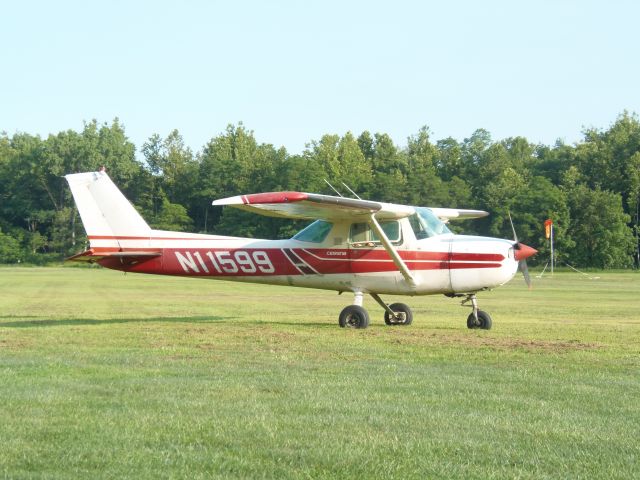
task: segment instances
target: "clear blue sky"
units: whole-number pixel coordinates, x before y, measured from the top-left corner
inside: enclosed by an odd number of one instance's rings
[[[81,130],[83,119],[109,123],[117,115],[137,148],[153,133],[164,135],[176,127],[195,152],[229,124],[243,121],[261,141],[285,146],[290,153],[301,153],[306,143],[327,133],[387,132],[401,145],[424,124],[431,128],[434,140],[450,136],[462,140],[479,127],[490,131],[494,140],[521,134],[532,141],[553,144],[558,137],[570,143],[580,140],[582,127],[607,128],[624,109],[640,113],[640,2],[630,1],[352,1],[73,1],[7,1],[1,3],[0,130],[45,135],[67,129]]]

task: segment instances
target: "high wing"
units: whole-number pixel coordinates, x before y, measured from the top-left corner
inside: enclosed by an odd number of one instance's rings
[[[413,207],[387,203],[317,194],[285,191],[254,194],[230,197],[213,201],[211,205],[218,206],[226,205],[264,215],[269,216],[314,220],[319,219],[331,221],[348,219],[367,218],[374,214],[379,220],[404,218],[411,215],[416,211]]]
[[[404,205],[300,192],[284,191],[235,196],[213,201],[212,206],[230,206],[268,216],[315,220],[320,219],[331,221],[348,219],[367,218],[373,213],[378,220],[403,218],[412,215],[415,211],[414,207]],[[454,219],[468,219],[479,218],[487,216],[488,212],[477,210],[442,208],[430,208],[444,222]]]

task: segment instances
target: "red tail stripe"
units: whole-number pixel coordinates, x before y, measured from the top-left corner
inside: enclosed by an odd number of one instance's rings
[[[146,237],[138,236],[123,236],[92,235],[88,236],[89,240],[143,240],[147,241],[154,240],[176,240],[211,241],[215,241],[228,240],[228,238],[213,238],[209,236],[204,236],[199,238],[189,237],[162,237],[150,236]]]

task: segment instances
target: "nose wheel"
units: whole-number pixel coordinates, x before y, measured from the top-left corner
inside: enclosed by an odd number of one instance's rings
[[[491,329],[492,323],[491,318],[488,313],[480,310],[477,310],[477,319],[473,313],[468,316],[467,321],[467,327],[470,329],[475,329],[479,328],[488,330]]]
[[[462,305],[464,306],[471,302],[472,312],[467,318],[467,327],[470,329],[483,329],[487,330],[491,329],[492,325],[492,320],[489,314],[486,312],[478,309],[477,300],[475,294],[469,294],[466,299],[462,301]]]

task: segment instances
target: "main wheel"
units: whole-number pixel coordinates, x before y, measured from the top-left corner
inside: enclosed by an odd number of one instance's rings
[[[384,316],[385,324],[390,325],[411,325],[413,317],[411,309],[405,304],[401,303],[395,303],[388,306],[391,310],[400,314],[400,318],[394,318],[389,312],[385,311]]]
[[[339,319],[339,323],[340,327],[356,328],[360,329],[367,328],[369,321],[369,316],[367,312],[363,307],[355,305],[351,305],[344,308],[340,314]]]
[[[490,316],[487,312],[478,309],[477,314],[478,317],[477,322],[472,312],[467,319],[467,327],[470,329],[475,329],[477,328],[489,330],[492,326],[492,320]]]

